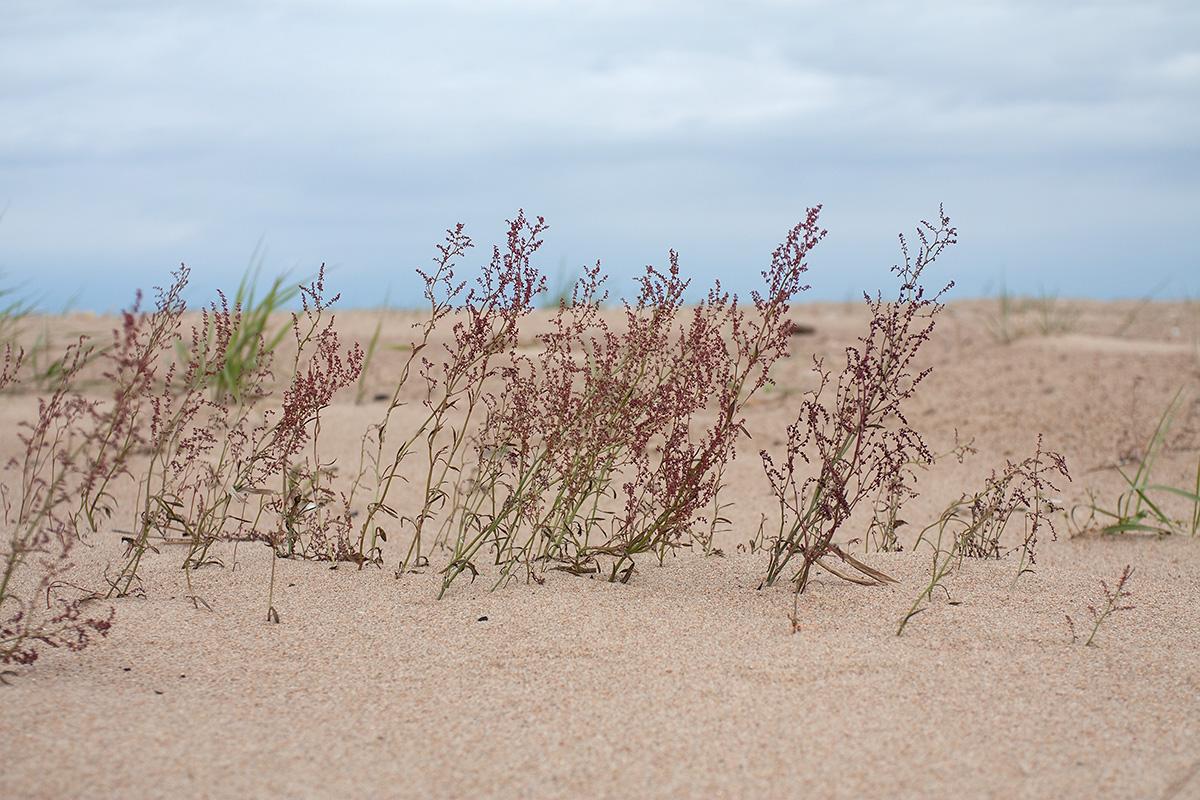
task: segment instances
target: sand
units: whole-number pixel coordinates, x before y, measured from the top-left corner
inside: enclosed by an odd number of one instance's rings
[[[760,588],[766,557],[744,546],[775,507],[756,452],[779,447],[804,390],[813,387],[812,354],[836,360],[867,320],[859,305],[798,305],[792,317],[816,329],[776,371],[777,387],[749,407],[747,439],[730,474],[730,525],[718,538],[723,557],[682,550],[661,565],[644,557],[628,585],[548,572],[545,585],[459,581],[437,601],[439,553],[427,570],[396,580],[394,552],[384,570],[285,560],[275,563],[279,625],[265,622],[271,552],[260,544],[220,545],[221,565],[193,571],[194,588],[211,607],[194,608],[176,550],[151,556],[143,568],[144,597],[116,600],[112,633],[80,654],[46,649],[36,665],[14,668],[0,691],[0,797],[1169,797],[1200,798],[1200,537],[1083,536],[1057,514],[1058,539],[1039,542],[1035,572],[1016,580],[1017,560],[965,561],[898,637],[896,627],[931,577],[931,549],[861,555],[899,582],[863,588],[821,571],[799,602],[795,631],[789,587]],[[936,452],[973,438],[977,452],[961,464],[947,458],[919,476],[920,497],[904,510],[913,532],[996,468],[1033,453],[1038,433],[1067,459],[1073,480],[1058,487],[1068,511],[1094,497],[1111,508],[1123,487],[1116,465],[1143,446],[1176,389],[1188,388],[1169,446],[1155,467],[1155,481],[1184,488],[1194,481],[1200,440],[1200,311],[1193,304],[1068,302],[1019,308],[1007,322],[1018,337],[1005,344],[993,333],[1002,320],[995,300],[951,303],[923,357],[934,370],[910,406],[910,418]],[[364,425],[383,411],[369,396],[386,390],[399,352],[387,351],[372,365],[365,405],[346,393],[326,415],[321,438],[343,463],[354,456]],[[1089,647],[1071,633],[1090,633],[1091,612],[1128,564],[1131,609],[1112,614]],[[78,574],[94,578],[121,556],[119,533],[103,530],[75,554]],[[369,339],[378,312],[340,313],[342,336]],[[0,398],[0,414],[8,430],[37,404],[32,394]],[[111,327],[110,319],[78,317],[45,321],[58,333]],[[388,314],[382,340],[401,342],[412,316]],[[1069,332],[1042,330],[1061,317]]]

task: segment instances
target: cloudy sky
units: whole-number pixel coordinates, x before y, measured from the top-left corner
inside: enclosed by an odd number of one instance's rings
[[[390,1],[386,0],[3,0],[0,9],[0,264],[4,283],[56,311],[65,305],[102,310],[127,304],[136,288],[162,284],[180,261],[193,268],[193,303],[209,300],[215,287],[235,288],[261,241],[263,273],[309,277],[322,261],[349,306],[412,305],[419,297],[412,269],[428,264],[446,228],[461,220],[478,245],[469,269],[484,261],[519,208],[550,223],[539,265],[556,285],[600,259],[621,294],[644,264],[664,265],[673,247],[698,290],[716,279],[746,294],[778,243],[808,206],[821,203],[828,236],[811,258],[810,297],[841,300],[889,286],[888,267],[899,257],[896,236],[945,206],[961,237],[930,281],[956,280],[955,297],[1007,291],[1066,296],[1200,296],[1200,5],[1195,0],[1082,2],[1001,0],[742,0],[736,3],[603,0]]]

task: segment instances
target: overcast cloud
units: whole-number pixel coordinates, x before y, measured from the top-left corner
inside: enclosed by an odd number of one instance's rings
[[[99,310],[127,304],[136,288],[162,283],[181,260],[193,268],[193,301],[209,300],[215,287],[234,288],[261,238],[265,272],[310,276],[322,261],[349,306],[415,303],[413,268],[427,265],[446,228],[461,220],[479,246],[469,268],[485,260],[519,207],[550,223],[540,265],[555,284],[600,259],[620,293],[645,263],[664,264],[672,247],[699,289],[719,277],[728,288],[748,293],[775,246],[809,206],[822,202],[829,236],[811,258],[812,298],[842,299],[889,286],[887,269],[899,256],[895,236],[945,206],[961,236],[933,279],[958,281],[957,297],[999,290],[1092,297],[1200,295],[1200,7],[1194,0],[1106,2],[620,2],[429,2],[254,0],[171,3],[160,0],[6,0],[0,8],[0,262],[6,281],[54,310],[67,302]]]

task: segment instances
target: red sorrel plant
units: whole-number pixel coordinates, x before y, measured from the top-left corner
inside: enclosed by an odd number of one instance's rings
[[[945,509],[936,520],[922,530],[914,544],[915,550],[924,540],[934,547],[931,581],[917,597],[896,631],[899,636],[911,618],[925,609],[921,604],[932,597],[935,590],[952,570],[961,565],[963,558],[999,559],[1012,552],[1020,552],[1015,583],[1024,574],[1032,572],[1039,532],[1046,525],[1056,539],[1051,513],[1057,509],[1047,495],[1049,490],[1057,491],[1049,476],[1054,472],[1070,480],[1064,459],[1059,453],[1043,450],[1043,437],[1039,435],[1035,454],[1016,464],[1008,461],[1003,472],[992,471],[982,490],[970,496],[964,495]],[[1023,515],[1025,527],[1021,544],[1005,550],[1000,541],[1011,517],[1019,512]],[[936,542],[931,534],[935,528],[937,532]]]
[[[896,530],[909,523],[899,517],[900,509],[911,493],[903,470],[892,475],[881,484],[873,505],[873,515],[864,540],[864,548],[868,552],[873,548],[879,552],[899,552],[903,550]],[[965,444],[958,443],[956,430],[956,445],[949,451],[935,455],[927,462],[923,461],[906,464],[905,467],[927,468],[931,464],[948,456],[954,456],[961,465],[967,454],[976,452],[972,441]]]
[[[113,611],[104,616],[88,616],[81,606],[94,595],[87,592],[64,596],[61,590],[74,588],[63,580],[70,567],[69,556],[78,534],[79,511],[63,511],[61,507],[80,492],[80,480],[93,476],[94,461],[81,467],[79,460],[88,440],[80,431],[95,409],[72,390],[74,384],[93,352],[83,339],[66,350],[55,388],[49,397],[40,399],[37,422],[21,424],[24,432],[18,435],[25,449],[24,458],[13,460],[8,467],[20,469],[21,479],[15,516],[8,485],[0,483],[0,502],[7,534],[0,556],[0,664],[32,664],[38,657],[38,645],[79,650],[91,643],[97,635],[105,636],[111,626]],[[4,367],[0,372],[0,389],[15,383],[24,352],[14,355],[10,345],[5,347]],[[109,466],[118,469],[120,465],[110,460]],[[39,605],[44,595],[45,609]]]
[[[626,332],[619,336],[599,315],[604,296],[599,265],[588,271],[576,287],[571,304],[561,303],[553,332],[540,336],[544,349],[538,358],[516,358],[506,370],[504,392],[488,397],[489,414],[482,436],[484,457],[479,466],[482,487],[460,517],[446,586],[465,569],[475,569],[472,560],[481,546],[493,541],[505,575],[521,563],[532,569],[533,561],[565,560],[581,572],[589,566],[588,534],[614,520],[601,499],[616,494],[611,485],[622,470],[642,468],[643,474],[626,485],[627,493],[644,484],[650,438],[670,427],[672,417],[685,419],[705,401],[678,391],[690,376],[696,386],[704,386],[701,376],[683,374],[698,369],[698,361],[677,358],[671,340],[684,289],[673,254],[669,277],[648,268],[637,307],[626,306]],[[490,509],[499,492],[503,499],[499,509]]]
[[[246,327],[240,302],[231,311],[224,296],[204,311],[201,326],[192,329],[189,346],[177,336],[184,305],[177,299],[187,281],[186,267],[176,274],[176,285],[161,294],[158,310],[152,315],[126,314],[125,330],[135,362],[149,365],[139,402],[148,402],[152,413],[140,436],[151,455],[140,476],[135,528],[125,539],[130,549],[120,573],[110,581],[111,593],[120,596],[132,592],[142,556],[153,547],[152,534],[165,541],[182,541],[190,546],[182,567],[189,571],[208,562],[211,545],[224,538],[260,538],[273,545],[279,554],[334,560],[353,560],[341,513],[329,518],[324,509],[331,493],[325,485],[329,466],[295,457],[311,442],[315,459],[319,415],[336,390],[357,378],[362,356],[357,346],[342,357],[331,321],[319,331],[323,313],[332,302],[323,298],[323,267],[315,284],[301,288],[305,316],[292,315],[297,348],[291,368],[291,383],[278,413],[268,409],[257,423],[259,406],[268,400],[274,354],[257,326]],[[161,388],[150,393],[158,354],[165,340],[176,342],[184,360],[166,367]],[[273,533],[258,533],[264,512],[279,520]],[[237,381],[230,384],[230,358],[238,360]],[[145,334],[170,329],[170,337]]]
[[[817,226],[819,207],[811,210],[775,254],[764,294],[754,293],[755,313],[747,314],[717,285],[689,316],[683,313],[683,294],[689,282],[681,279],[675,252],[666,275],[648,266],[635,304],[626,304],[623,329],[614,331],[599,313],[604,300],[599,265],[585,273],[576,286],[570,303],[562,301],[551,333],[539,337],[545,347],[539,357],[517,357],[506,367],[503,393],[488,396],[488,416],[480,439],[477,486],[456,519],[451,563],[444,578],[443,591],[464,571],[479,572],[474,560],[485,545],[494,549],[502,581],[521,565],[533,579],[538,562],[552,562],[571,573],[599,572],[601,558],[610,562],[609,580],[629,580],[636,555],[654,551],[661,561],[671,549],[690,541],[701,510],[716,501],[724,466],[734,455],[737,438],[744,433],[742,408],[753,393],[768,383],[771,364],[786,354],[790,323],[785,316],[790,299],[798,292],[807,254],[824,234]],[[716,419],[694,435],[703,418]]]
[[[26,450],[21,468],[22,484],[14,538],[8,558],[10,577],[32,552],[40,554],[39,588],[45,590],[48,608],[57,603],[58,610],[44,617],[44,624],[5,625],[8,641],[35,639],[47,644],[83,647],[92,633],[107,631],[108,621],[83,616],[77,600],[63,600],[54,590],[65,585],[58,579],[67,569],[67,555],[75,540],[97,529],[102,515],[110,518],[116,509],[110,490],[114,481],[130,474],[130,460],[155,445],[146,435],[151,406],[158,415],[154,398],[157,376],[165,354],[172,349],[184,308],[181,293],[187,282],[187,268],[181,267],[168,289],[159,289],[156,310],[149,313],[140,311],[140,292],[132,309],[122,314],[121,326],[113,332],[113,344],[98,355],[85,338],[70,347],[59,363],[53,393],[39,401],[38,422],[22,425],[28,432],[19,436]],[[113,386],[111,402],[89,401],[73,389],[84,367],[96,358],[105,364],[104,379]],[[145,546],[145,536],[132,535],[128,540],[137,552],[116,579],[110,580],[110,595],[128,593],[136,572],[136,559]],[[21,620],[29,620],[30,607],[26,602],[17,612]],[[30,652],[22,649],[22,658],[30,658]]]
[[[121,327],[113,331],[113,346],[99,356],[106,365],[104,376],[113,386],[112,400],[108,405],[96,404],[90,408],[94,424],[84,456],[86,460],[85,473],[80,492],[80,511],[92,531],[97,528],[97,513],[101,511],[109,518],[114,513],[108,488],[113,480],[127,473],[130,457],[145,446],[145,417],[157,388],[155,384],[159,373],[178,336],[179,320],[187,306],[180,295],[187,284],[189,270],[182,265],[173,275],[175,279],[167,289],[159,288],[155,311],[146,313],[140,311],[141,294],[139,290],[132,310],[122,312]]]
[[[764,584],[771,585],[783,575],[794,556],[802,562],[791,579],[798,594],[805,590],[815,564],[850,581],[868,584],[892,581],[849,555],[833,539],[861,499],[874,497],[883,487],[895,505],[912,496],[912,464],[929,463],[933,457],[918,433],[908,424],[902,408],[929,370],[914,373],[915,355],[931,334],[942,296],[952,283],[930,299],[920,284],[922,271],[956,240],[956,231],[942,211],[938,227],[923,221],[917,233],[922,245],[911,259],[904,236],[899,237],[905,264],[891,268],[902,283],[895,303],[863,295],[872,314],[869,330],[857,347],[847,347],[847,364],[838,378],[830,407],[821,400],[833,377],[820,359],[814,361],[821,385],[802,403],[797,421],[789,426],[785,457],[780,467],[766,450],[761,451],[764,468],[780,506],[780,530],[774,538]],[[817,475],[805,477],[801,464],[815,464]]]
[[[151,456],[140,472],[133,530],[123,532],[129,549],[123,567],[109,582],[111,596],[124,596],[133,591],[142,557],[151,546],[151,533],[184,537],[192,543],[184,568],[200,563],[223,521],[223,507],[210,499],[214,471],[203,459],[222,430],[220,415],[229,415],[226,406],[208,398],[209,385],[225,367],[225,353],[232,330],[229,321],[237,319],[225,309],[223,318],[215,309],[205,313],[203,331],[193,329],[191,350],[182,371],[176,362],[166,363],[165,356],[180,346],[179,328],[186,305],[181,296],[191,271],[182,265],[169,289],[159,289],[155,312],[139,314],[138,305],[122,315],[122,328],[114,332],[114,348],[103,356],[114,365],[106,374],[118,385],[113,404],[100,417],[111,420],[104,428],[120,432],[121,453],[142,446]],[[157,387],[162,369],[162,388]]]
[[[1132,566],[1127,564],[1113,589],[1110,589],[1102,578],[1100,582],[1105,598],[1103,606],[1099,609],[1092,605],[1086,606],[1092,618],[1093,627],[1083,645],[1092,646],[1101,626],[1110,615],[1116,612],[1131,610],[1135,607],[1127,603],[1132,594],[1127,585],[1135,570]],[[1078,640],[1075,624],[1070,615],[1064,615],[1071,632],[1073,644]]]
[[[279,556],[302,555],[320,560],[361,562],[350,542],[351,523],[348,499],[335,494],[329,486],[334,464],[322,461],[319,448],[320,416],[338,390],[354,384],[361,372],[364,354],[357,342],[343,354],[332,316],[322,328],[322,316],[341,296],[324,299],[323,264],[315,283],[301,289],[304,315],[294,314],[292,329],[297,343],[291,384],[284,394],[281,413],[250,462],[262,462],[281,483],[281,491],[267,504],[279,521],[271,542]]]
[[[936,526],[941,531],[952,525],[958,528],[953,547],[959,557],[1000,559],[1008,553],[1019,552],[1017,578],[1029,571],[1035,562],[1038,536],[1044,526],[1049,527],[1053,537],[1058,538],[1050,514],[1057,509],[1047,493],[1058,490],[1050,477],[1054,472],[1070,481],[1069,473],[1063,456],[1056,452],[1043,450],[1043,437],[1039,434],[1035,454],[1016,464],[1009,461],[1003,471],[998,474],[993,470],[982,491],[970,496],[965,496],[945,510],[939,520],[923,530],[914,546],[919,545],[927,532]],[[1001,544],[1001,537],[1013,515],[1019,512],[1023,515],[1025,528],[1021,544],[1006,551]]]
[[[461,224],[449,231],[431,274],[418,270],[425,282],[425,295],[430,305],[430,317],[416,326],[420,335],[401,371],[384,419],[369,430],[363,441],[359,475],[351,492],[351,499],[367,477],[374,477],[375,491],[360,529],[359,553],[366,559],[378,560],[378,540],[387,540],[383,517],[389,517],[412,529],[414,538],[396,574],[424,563],[422,534],[438,510],[451,503],[450,473],[459,471],[475,414],[484,396],[485,384],[498,375],[502,357],[510,357],[517,343],[519,321],[531,311],[533,300],[545,287],[545,280],[529,262],[543,242],[540,237],[547,227],[541,216],[529,223],[522,210],[509,224],[506,252],[493,247],[493,258],[456,312],[454,305],[467,283],[455,281],[454,266],[472,245]],[[423,482],[424,505],[415,515],[401,515],[389,502],[389,494],[397,480],[402,480],[402,462],[423,442],[427,464]],[[391,450],[390,420],[394,411],[404,405],[403,390],[414,363],[425,383],[424,407],[429,411],[421,423]],[[424,354],[436,325],[448,317],[453,318],[453,341],[445,343],[443,357]]]
[[[163,391],[152,399],[154,413],[150,424],[151,460],[142,483],[142,537],[152,530],[165,537],[175,534],[188,540],[191,548],[183,564],[186,570],[207,563],[207,552],[219,538],[252,536],[252,520],[233,514],[234,505],[245,515],[250,495],[265,495],[268,472],[254,455],[268,426],[253,421],[258,404],[268,397],[274,353],[261,334],[250,334],[258,326],[247,326],[240,301],[231,310],[223,293],[218,292],[221,302],[203,310],[201,326],[192,328],[189,345],[180,340],[177,349],[184,357],[182,372],[174,365],[168,370]],[[232,531],[226,526],[231,520],[238,523]],[[238,365],[231,370],[231,358]]]

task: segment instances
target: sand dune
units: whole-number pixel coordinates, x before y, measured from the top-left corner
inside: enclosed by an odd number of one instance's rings
[[[722,557],[681,550],[662,565],[644,557],[627,585],[548,571],[545,585],[461,580],[436,601],[445,554],[433,550],[429,567],[398,580],[392,575],[404,542],[390,542],[384,569],[284,560],[275,562],[277,625],[266,622],[271,552],[259,543],[219,544],[213,565],[193,571],[189,590],[178,553],[165,546],[142,567],[144,597],[117,599],[111,635],[81,653],[47,650],[33,666],[14,668],[0,694],[0,797],[37,797],[1200,797],[1200,537],[1075,535],[1066,512],[1055,516],[1059,537],[1040,541],[1033,573],[1016,580],[1017,562],[965,560],[898,637],[897,626],[930,579],[932,549],[910,547],[917,530],[1000,466],[1032,454],[1038,435],[1066,458],[1073,480],[1058,487],[1067,513],[1090,500],[1112,506],[1125,486],[1115,467],[1146,443],[1162,411],[1181,386],[1188,393],[1154,473],[1156,482],[1185,488],[1194,482],[1200,438],[1200,313],[1189,304],[1058,303],[1071,311],[1067,334],[1039,331],[1045,309],[1029,307],[1007,320],[1013,342],[997,341],[995,300],[952,303],[923,355],[933,371],[914,399],[909,417],[936,453],[973,438],[977,452],[961,463],[949,458],[919,474],[919,497],[904,509],[910,546],[900,553],[870,553],[862,543],[846,545],[898,583],[859,587],[822,571],[796,605],[787,585],[760,588],[766,557],[746,547],[763,517],[777,511],[756,452],[778,445],[811,378],[812,354],[836,360],[866,321],[860,306],[802,305],[792,315],[815,329],[775,373],[776,386],[748,408],[749,434],[728,476],[729,524],[717,537]],[[381,350],[369,373],[362,406],[347,391],[324,418],[321,434],[330,457],[345,465],[355,457],[363,427],[380,413],[400,353]],[[75,553],[76,576],[93,581],[123,553],[116,522]],[[1131,609],[1112,614],[1085,648],[1092,612],[1128,564]],[[370,339],[378,314],[360,310],[338,314],[343,338]],[[37,406],[32,394],[0,398],[0,418],[9,432]],[[58,334],[111,328],[111,319],[78,317],[45,321]],[[383,341],[403,341],[411,315],[389,314]],[[9,434],[0,453],[6,461],[18,444]]]

